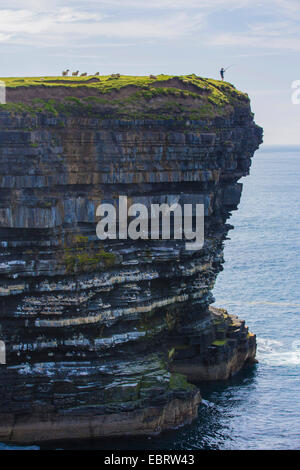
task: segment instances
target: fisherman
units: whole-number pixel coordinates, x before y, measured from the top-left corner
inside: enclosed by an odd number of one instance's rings
[[[222,67],[220,71],[220,75],[223,82],[224,78],[225,69]]]

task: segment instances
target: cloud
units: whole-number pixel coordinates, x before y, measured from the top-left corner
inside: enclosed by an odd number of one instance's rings
[[[123,20],[118,21],[114,20],[100,23],[98,30],[95,30],[95,34],[97,34],[109,37],[113,36],[118,37],[139,38],[137,37],[148,38],[174,38],[189,34],[196,29],[200,31],[203,20],[202,16],[198,15],[191,17],[184,13],[180,13],[172,16],[167,16],[164,18],[143,19]]]
[[[105,16],[100,14],[81,12],[79,12],[70,8],[62,8],[57,11],[50,11],[43,13],[34,12],[34,11],[26,9],[20,10],[0,10],[0,32],[24,33],[33,34],[52,30],[52,28],[60,24],[91,22],[99,21]]]
[[[208,39],[208,43],[214,46],[218,46],[251,47],[257,48],[261,49],[263,44],[263,48],[269,48],[296,51],[300,51],[300,37],[275,37],[244,34],[239,34],[225,33],[216,36],[212,38]]]
[[[178,13],[171,15],[166,15],[159,18],[148,18],[118,19],[102,13],[89,12],[76,10],[69,8],[62,8],[56,11],[40,12],[28,10],[0,10],[0,33],[2,36],[2,41],[8,41],[19,42],[23,38],[28,42],[29,37],[33,37],[39,35],[41,41],[46,39],[51,43],[57,43],[58,39],[63,43],[81,38],[100,37],[135,38],[164,38],[168,39],[177,37],[188,34],[192,31],[201,27],[202,19],[202,15],[196,15],[190,16],[185,13]],[[36,42],[36,37],[32,39]]]
[[[285,10],[286,13],[291,13],[300,12],[300,5],[298,0],[274,0],[274,2],[277,6],[278,7],[284,10]]]
[[[255,23],[248,25],[249,32],[253,35],[258,36],[263,36],[267,37],[274,36],[272,37],[281,36],[290,37],[294,35],[295,36],[299,35],[299,27],[297,22],[297,24],[291,21],[287,21],[273,22],[265,22]]]
[[[173,9],[179,9],[183,10],[190,9],[197,9],[199,10],[208,8],[229,7],[239,8],[246,5],[251,3],[251,0],[182,0],[154,0],[147,2],[139,0],[100,0],[96,2],[101,5],[117,6],[123,8],[155,9],[164,9],[168,10]]]
[[[275,3],[278,7],[274,9],[271,14],[267,15],[265,11],[262,11],[261,16],[264,20],[257,23],[257,14],[254,17],[256,21],[251,22],[251,14],[245,23],[241,23],[241,30],[237,32],[223,30],[222,32],[213,35],[209,33],[206,39],[211,46],[233,47],[238,48],[243,47],[243,49],[254,48],[258,51],[274,49],[277,53],[281,50],[294,52],[300,50],[300,35],[297,12],[300,12],[300,4],[289,0],[274,0],[273,7]],[[293,15],[289,15],[293,10]]]
[[[0,33],[0,42],[8,42],[10,40],[11,36],[12,35],[8,34]]]
[[[195,9],[199,11],[208,10],[224,10],[250,8],[256,9],[264,7],[268,9],[272,8],[271,12],[276,9],[287,14],[291,14],[296,12],[300,12],[300,5],[299,0],[216,0],[153,0],[148,2],[140,0],[86,0],[85,3],[86,7],[91,7],[98,6],[112,9],[117,7],[118,9],[161,10],[184,10]],[[75,4],[82,4],[82,0],[71,0],[70,3]]]
[[[24,9],[24,8],[35,11],[46,11],[48,8],[53,10],[65,7],[67,3],[70,8],[76,9],[95,10],[99,9],[122,10],[134,9],[139,10],[180,10],[185,11],[191,9],[195,9],[199,11],[207,9],[211,10],[222,9],[226,10],[231,9],[241,9],[247,7],[255,9],[264,7],[268,9],[272,8],[271,12],[276,9],[290,13],[300,12],[300,7],[299,0],[154,0],[150,1],[136,0],[25,0],[10,0],[9,4],[11,9]]]
[[[252,0],[154,0],[147,2],[139,0],[29,0],[10,0],[11,9],[0,9],[0,43],[4,43],[29,45],[42,47],[84,44],[90,40],[100,43],[103,38],[114,38],[118,41],[123,39],[166,40],[191,36],[200,43],[215,46],[235,46],[299,50],[299,40],[298,25],[295,20],[300,12],[300,0],[265,0],[260,7],[262,16],[268,14],[269,21],[257,22],[257,8],[260,4]],[[217,33],[214,30],[215,12],[224,12],[224,25],[219,25]],[[235,19],[235,29],[240,28],[239,32],[228,31],[226,19]],[[235,16],[229,17],[231,10],[236,10]],[[252,22],[253,17],[256,21]]]

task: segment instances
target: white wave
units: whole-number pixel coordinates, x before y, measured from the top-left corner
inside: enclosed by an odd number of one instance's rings
[[[203,398],[201,404],[202,404],[207,407],[212,408],[212,407],[216,407],[215,403],[209,401],[204,399]]]
[[[220,300],[220,302],[218,299],[218,303],[221,306],[225,304],[229,304],[243,306],[243,305],[247,306],[252,305],[269,305],[281,307],[285,307],[300,308],[300,303],[288,302],[281,301],[281,302],[270,301],[266,300],[256,301],[248,301],[250,302],[244,301],[224,300],[225,301]]]
[[[283,343],[279,341],[274,339],[264,338],[258,338],[257,343],[258,341],[258,350],[261,352],[273,352],[274,348],[278,348],[283,346]]]
[[[258,341],[257,357],[260,363],[263,363],[269,365],[283,366],[296,365],[300,365],[300,340],[294,340],[291,344],[291,349],[289,350],[286,349],[281,342],[276,340],[263,338],[258,338],[257,343]]]

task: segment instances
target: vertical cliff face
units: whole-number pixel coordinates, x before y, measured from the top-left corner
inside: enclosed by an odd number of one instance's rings
[[[111,88],[101,91],[95,86],[69,87],[58,80],[56,85],[32,84],[28,88],[8,86],[10,104],[0,110],[0,338],[6,345],[6,365],[0,365],[0,441],[23,441],[154,433],[185,423],[196,417],[200,396],[197,385],[201,380],[226,379],[245,365],[254,361],[256,347],[255,338],[242,321],[222,310],[209,307],[213,300],[211,292],[217,275],[223,268],[223,243],[231,226],[226,222],[239,203],[242,187],[238,180],[248,174],[252,156],[261,141],[262,130],[254,123],[247,96],[239,93],[230,85],[192,77],[163,78],[137,88],[131,83],[112,89],[109,79],[100,81]],[[96,207],[105,201],[118,206],[119,195],[127,195],[129,203],[202,203],[205,207],[205,243],[200,251],[187,251],[184,240],[99,240],[96,235]],[[44,103],[37,105],[36,96]]]

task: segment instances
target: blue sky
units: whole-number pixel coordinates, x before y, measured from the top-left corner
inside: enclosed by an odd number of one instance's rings
[[[91,73],[98,71],[102,74],[117,73],[139,75],[164,73],[169,74],[185,74],[194,73],[208,77],[218,77],[219,67],[234,64],[227,72],[226,79],[240,89],[249,93],[257,123],[265,128],[265,144],[300,144],[300,105],[293,105],[291,101],[291,85],[294,80],[300,80],[300,0],[68,0],[0,0],[0,49],[1,53],[0,76],[60,75],[64,68]]]

